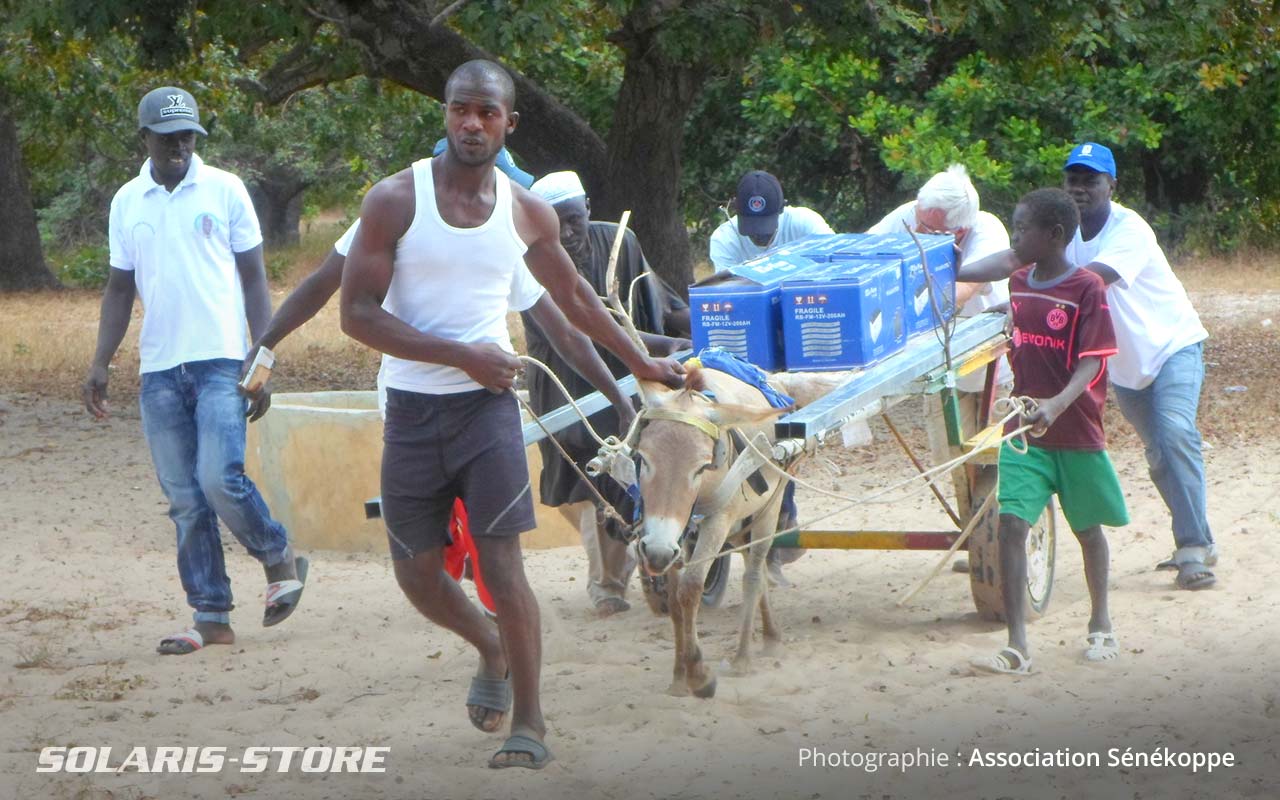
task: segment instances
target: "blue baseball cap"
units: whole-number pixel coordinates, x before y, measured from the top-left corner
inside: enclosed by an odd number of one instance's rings
[[[510,153],[504,145],[497,154],[495,166],[515,182],[527,189],[534,183],[534,176],[518,167]],[[447,147],[447,138],[440,138],[433,148],[433,156],[439,156]]]
[[[1064,170],[1073,166],[1082,166],[1093,171],[1107,174],[1116,179],[1116,169],[1114,157],[1111,150],[1105,146],[1092,142],[1086,142],[1075,147],[1071,152],[1064,166]]]

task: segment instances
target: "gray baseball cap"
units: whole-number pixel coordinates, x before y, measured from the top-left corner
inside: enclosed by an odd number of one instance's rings
[[[145,95],[139,103],[138,112],[138,124],[140,129],[148,129],[160,135],[182,131],[194,131],[207,137],[207,132],[199,123],[199,111],[194,97],[184,89],[169,86],[154,89]]]

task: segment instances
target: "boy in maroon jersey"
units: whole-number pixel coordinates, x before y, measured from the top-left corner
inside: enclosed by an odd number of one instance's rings
[[[1091,661],[1111,661],[1120,655],[1107,607],[1109,549],[1101,527],[1127,525],[1128,516],[1118,478],[1106,450],[1102,414],[1106,391],[1106,359],[1117,352],[1104,283],[1095,273],[1071,265],[1063,254],[1080,221],[1072,197],[1057,188],[1033,190],[1022,198],[1014,211],[1011,240],[1014,255],[1024,266],[1010,277],[1010,311],[1013,323],[1011,362],[1015,379],[1014,396],[1034,398],[1036,410],[1022,422],[1033,427],[1025,454],[1005,443],[999,460],[999,530],[1002,589],[1009,634],[1008,645],[995,655],[973,661],[974,666],[987,672],[1028,674],[1032,664],[1025,632],[1027,568],[1026,543],[1029,526],[1038,519],[1052,495],[1056,494],[1068,523],[1080,542],[1092,608],[1085,657]],[[962,267],[956,280],[981,282],[989,279]],[[982,269],[982,261],[967,267]]]

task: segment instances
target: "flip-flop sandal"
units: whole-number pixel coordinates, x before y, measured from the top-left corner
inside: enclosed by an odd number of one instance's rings
[[[1175,552],[1168,559],[1158,562],[1154,569],[1157,571],[1174,571],[1178,570],[1178,565]],[[1204,565],[1210,567],[1216,566],[1218,562],[1218,553],[1215,545],[1208,548],[1208,553],[1203,561]]]
[[[492,729],[487,729],[470,715],[470,708],[468,715],[474,727],[487,733],[495,732],[501,725],[503,719],[512,706],[512,689],[509,674],[503,678],[494,678],[475,675],[471,680],[466,702],[467,707],[477,707],[498,712],[502,715]]]
[[[305,585],[309,564],[305,557],[296,557],[295,564],[297,579],[269,583],[266,590],[263,626],[270,627],[281,623],[291,615],[299,604]]]
[[[186,655],[204,647],[203,635],[194,627],[181,632],[163,638],[157,648],[157,652],[162,655]]]
[[[515,734],[506,739],[502,746],[489,761],[489,767],[496,769],[512,767],[520,767],[537,770],[544,768],[547,764],[554,760],[554,756],[544,744],[530,737],[519,734]],[[525,754],[531,757],[531,761],[502,761],[496,760],[499,754]]]
[[[1175,583],[1179,589],[1194,591],[1210,587],[1216,583],[1216,575],[1202,562],[1194,561],[1192,562],[1184,562],[1178,566],[1178,573]]]
[[[971,664],[974,668],[988,673],[1018,675],[1022,676],[1029,675],[1031,671],[1032,662],[1031,658],[1012,647],[1005,647],[995,655],[972,659]]]
[[[1092,662],[1103,662],[1117,659],[1121,652],[1114,631],[1111,632],[1092,632],[1088,634],[1087,639],[1088,646],[1084,653],[1085,659]]]

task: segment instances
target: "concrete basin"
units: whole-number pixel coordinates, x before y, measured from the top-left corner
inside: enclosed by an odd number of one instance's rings
[[[386,534],[381,519],[366,520],[363,502],[380,494],[379,479],[382,448],[382,421],[378,409],[376,391],[274,394],[270,411],[260,420],[247,426],[246,471],[260,489],[274,516],[286,526],[299,549],[326,549],[353,552],[387,552]],[[577,533],[556,510],[536,503],[536,481],[541,469],[540,453],[535,445],[526,449],[534,490],[538,529],[521,536],[525,548],[543,548],[581,544]]]

